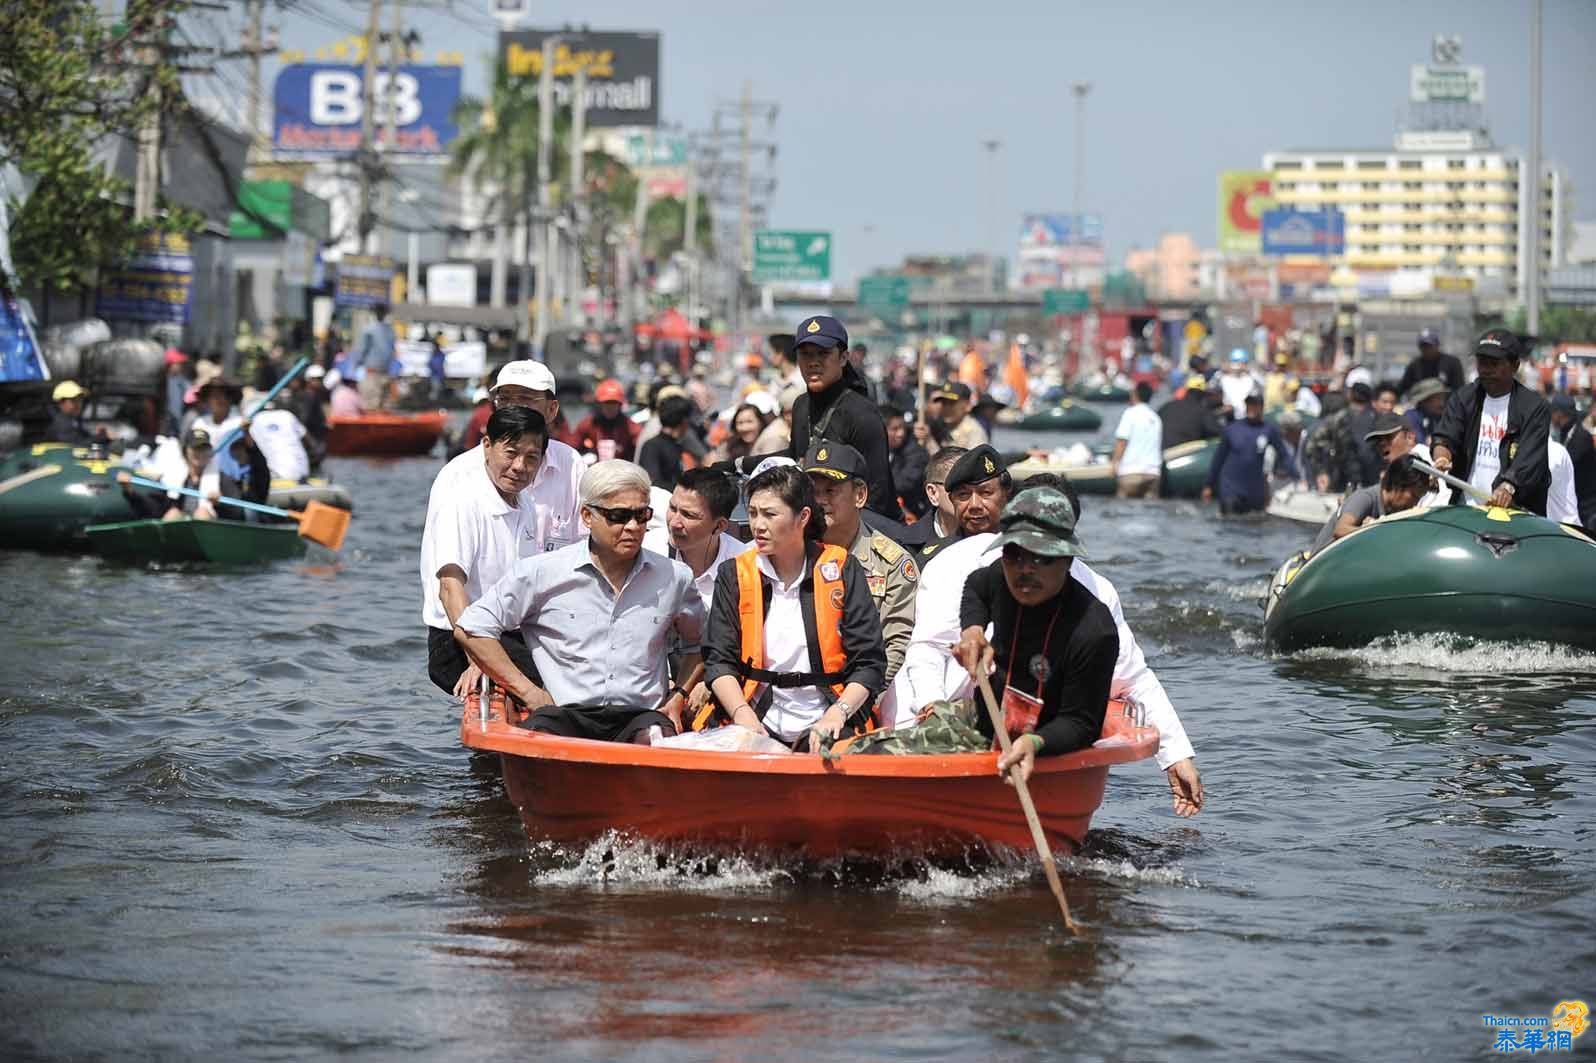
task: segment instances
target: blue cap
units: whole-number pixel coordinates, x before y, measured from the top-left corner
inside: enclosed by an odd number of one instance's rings
[[[1416,343],[1420,346],[1439,346],[1440,342],[1438,333],[1433,328],[1424,328],[1419,332]]]
[[[808,343],[828,348],[834,347],[847,350],[849,346],[849,337],[846,329],[838,319],[827,316],[814,316],[803,319],[795,331],[793,342],[795,347]]]
[[[1249,361],[1249,356],[1247,351],[1243,348],[1237,347],[1230,352],[1229,359],[1231,364],[1242,364]]]

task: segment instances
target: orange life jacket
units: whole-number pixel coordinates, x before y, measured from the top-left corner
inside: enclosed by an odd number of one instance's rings
[[[848,664],[842,642],[842,629],[844,594],[843,569],[849,553],[840,546],[825,545],[815,560],[812,576],[813,586],[814,629],[818,638],[821,666],[827,677],[840,675]],[[758,552],[749,549],[735,558],[739,594],[738,610],[741,633],[740,660],[747,669],[764,669],[764,600],[762,578],[757,562]],[[743,682],[743,697],[751,702],[761,679],[746,676]],[[825,684],[837,698],[842,695],[845,684],[838,681]]]

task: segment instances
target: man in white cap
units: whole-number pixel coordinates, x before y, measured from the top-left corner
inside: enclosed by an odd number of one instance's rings
[[[551,428],[540,470],[526,491],[531,507],[526,533],[532,541],[530,553],[557,550],[583,537],[579,511],[579,483],[586,466],[575,449],[552,436],[559,409],[554,375],[544,363],[532,360],[517,360],[502,365],[489,393],[494,410],[518,405],[538,411]],[[433,487],[435,493],[456,461],[472,470],[481,462],[480,443],[441,471]]]

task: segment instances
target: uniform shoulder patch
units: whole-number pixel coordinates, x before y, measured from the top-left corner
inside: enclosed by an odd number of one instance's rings
[[[874,531],[871,537],[872,549],[884,560],[890,564],[895,564],[904,554],[903,548],[880,531]]]
[[[919,575],[919,571],[913,560],[906,557],[903,562],[902,570],[906,579],[911,582],[917,581]]]
[[[919,556],[923,559],[930,557],[942,545],[939,541],[925,545],[920,551]]]

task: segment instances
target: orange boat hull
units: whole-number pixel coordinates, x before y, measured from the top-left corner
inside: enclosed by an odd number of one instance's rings
[[[448,414],[441,412],[406,414],[369,413],[356,417],[329,417],[328,425],[327,453],[336,456],[406,456],[425,455],[433,449],[448,424]]]
[[[958,855],[973,847],[1031,849],[1031,837],[1014,790],[996,776],[996,753],[900,756],[858,755],[827,761],[817,756],[708,752],[589,741],[538,734],[506,724],[496,698],[484,727],[473,695],[463,713],[462,740],[468,747],[500,753],[507,790],[531,839],[578,843],[612,830],[647,839],[825,858],[844,855],[887,856],[905,853]],[[1156,729],[1126,725],[1108,744],[1038,761],[1029,788],[1050,842],[1068,853],[1078,848],[1102,799],[1110,765],[1152,757],[1159,743]]]

